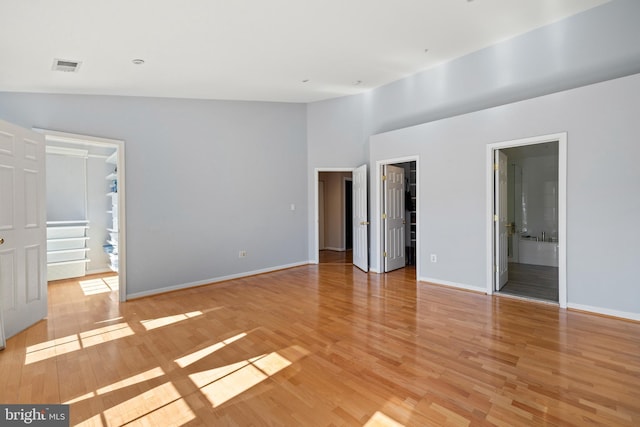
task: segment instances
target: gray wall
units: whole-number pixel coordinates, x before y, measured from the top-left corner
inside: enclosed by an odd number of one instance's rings
[[[306,261],[307,236],[306,151],[306,106],[299,104],[213,101],[121,97],[0,93],[0,117],[27,128],[36,127],[73,133],[125,140],[127,212],[127,290],[129,295],[139,295],[181,285],[298,263]],[[247,250],[247,258],[238,258],[238,250]],[[290,211],[290,204],[295,204],[296,210]]]
[[[568,133],[567,234],[567,291],[569,305],[587,307],[640,315],[640,287],[637,280],[637,263],[640,258],[640,229],[624,224],[634,224],[640,210],[640,168],[636,167],[640,146],[637,142],[640,131],[640,122],[635,119],[640,108],[640,74],[516,103],[377,135],[371,138],[371,163],[400,155],[419,155],[419,238],[422,246],[420,260],[422,277],[486,290],[487,243],[486,238],[486,144],[560,132]],[[438,263],[429,263],[429,253],[438,253]]]
[[[375,90],[369,96],[368,104],[371,112],[370,135],[492,107],[640,72],[640,25],[640,0],[615,0],[607,4],[591,9],[562,21],[540,28]]]
[[[640,73],[640,25],[640,2],[632,0],[615,0],[604,5],[360,95],[313,103],[308,106],[309,177],[310,213],[316,207],[313,198],[313,169],[319,167],[354,167],[366,162],[373,168],[375,160],[400,158],[421,153],[420,171],[429,171],[418,184],[421,197],[427,198],[419,217],[423,259],[432,248],[439,253],[437,267],[422,263],[421,275],[485,289],[485,187],[485,144],[493,142],[569,130],[569,236],[572,246],[568,253],[569,303],[640,314],[640,296],[630,271],[632,260],[638,260],[637,233],[613,229],[607,211],[627,219],[630,212],[638,212],[639,176],[625,165],[639,153],[629,138],[636,131],[631,116],[639,110],[631,91],[638,90],[633,79],[573,92],[559,92]],[[423,128],[430,135],[419,134],[413,139],[416,128],[410,128],[398,138],[374,137],[375,145],[368,146],[369,138],[373,135],[424,123],[434,124]],[[554,104],[547,101],[504,109],[494,109],[558,92]],[[313,258],[313,226],[309,226],[309,254]],[[595,170],[615,170],[606,180]],[[594,243],[598,238],[612,245],[607,250]],[[610,207],[613,195],[627,200]],[[552,117],[540,108],[558,112],[558,117]],[[447,210],[438,209],[436,201],[446,203]],[[566,108],[581,107],[574,111],[559,110],[558,104]],[[447,175],[448,170],[464,171],[455,176]],[[593,97],[594,91],[602,92],[602,100]],[[529,116],[514,116],[515,111],[526,112]],[[479,111],[477,116],[462,115]]]
[[[47,188],[46,192],[47,206],[47,221],[87,220],[87,203],[86,199],[87,189],[87,159],[82,157],[67,156],[54,154],[46,154],[46,170]]]

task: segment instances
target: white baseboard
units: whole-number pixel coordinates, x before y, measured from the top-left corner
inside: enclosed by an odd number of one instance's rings
[[[343,247],[344,248],[330,247],[326,247],[322,249],[325,250],[343,252],[347,250]]]
[[[640,313],[627,312],[609,309],[605,308],[573,303],[568,303],[567,308],[577,310],[593,313],[636,321],[640,321]]]
[[[188,283],[165,287],[148,291],[138,292],[126,295],[128,300],[145,297],[164,293],[179,290],[225,281],[235,279],[247,277],[276,271],[309,264],[308,260],[302,262],[289,264],[262,269],[225,276],[207,279]]]
[[[105,273],[112,272],[114,271],[109,268],[108,267],[106,268],[101,268],[88,270],[86,271],[86,275],[100,274]]]
[[[428,282],[433,284],[447,286],[455,288],[473,291],[482,293],[486,294],[486,287],[481,287],[459,283],[432,278],[424,277],[419,277],[417,281],[424,282]]]

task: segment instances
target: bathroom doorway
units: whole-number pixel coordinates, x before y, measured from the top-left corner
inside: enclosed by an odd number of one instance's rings
[[[555,303],[566,307],[566,237],[566,134],[535,138],[489,145],[491,160],[491,177],[488,181],[491,211],[491,271],[489,281],[491,292]]]

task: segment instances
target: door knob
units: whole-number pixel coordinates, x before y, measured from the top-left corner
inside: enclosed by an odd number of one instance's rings
[[[2,238],[0,238],[0,245],[4,244],[4,239]]]
[[[369,225],[369,222],[367,221],[364,221],[360,222],[360,225]]]

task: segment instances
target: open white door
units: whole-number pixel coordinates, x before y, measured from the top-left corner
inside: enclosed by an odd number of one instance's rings
[[[5,337],[9,338],[47,316],[46,246],[45,159],[45,143],[43,135],[0,120],[0,290]]]
[[[403,168],[391,165],[383,165],[383,212],[382,219],[384,227],[384,271],[387,272],[405,267],[405,205],[404,201],[405,193],[405,189],[404,180],[405,176]]]
[[[495,150],[495,164],[499,166],[495,170],[495,206],[494,210],[495,214],[495,240],[496,276],[496,290],[500,290],[508,282],[508,220],[507,197],[507,161],[507,155],[499,150]]]
[[[352,175],[353,219],[352,223],[353,231],[353,264],[365,272],[368,272],[369,265],[368,260],[368,226],[369,224],[367,211],[368,201],[367,168],[366,164],[354,170]]]

